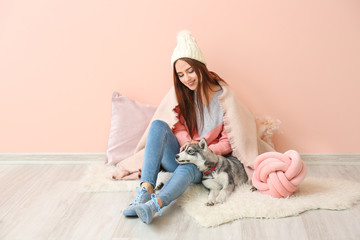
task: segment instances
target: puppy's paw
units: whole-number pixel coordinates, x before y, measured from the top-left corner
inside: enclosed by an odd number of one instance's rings
[[[214,206],[216,204],[214,202],[210,201],[208,202],[206,202],[205,205],[208,206]]]
[[[214,202],[219,203],[220,203],[220,204],[224,202],[225,202],[227,196],[226,195],[224,192],[220,192],[220,194],[216,197],[216,201]]]
[[[250,190],[252,192],[257,191],[257,188],[253,186],[252,186]]]

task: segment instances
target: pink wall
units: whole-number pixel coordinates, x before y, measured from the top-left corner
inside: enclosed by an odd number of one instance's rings
[[[233,87],[239,97],[255,115],[271,115],[281,120],[283,134],[276,137],[276,142],[280,151],[295,149],[301,152],[360,152],[358,138],[360,131],[359,89],[360,84],[360,3],[355,0],[311,0],[299,1],[277,0],[240,1],[236,0],[223,2],[214,0],[184,1],[92,1],[48,0],[18,1],[2,0],[0,6],[0,152],[105,152],[111,115],[111,95],[114,90],[144,103],[158,104],[171,85],[172,79],[170,56],[176,44],[176,33],[184,28],[192,31],[204,53],[210,69],[218,73]]]

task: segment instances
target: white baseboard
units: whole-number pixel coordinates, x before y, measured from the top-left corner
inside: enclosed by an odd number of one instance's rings
[[[0,153],[0,165],[28,164],[87,164],[98,161],[102,161],[105,162],[106,157],[106,153]]]
[[[360,165],[360,153],[303,153],[302,152],[301,157],[304,162],[309,165]]]
[[[0,153],[0,165],[11,165],[34,164],[50,164],[54,165],[59,164],[88,164],[93,162],[100,161],[105,162],[106,157],[106,153]],[[305,163],[309,165],[360,165],[360,153],[302,153],[301,156]]]

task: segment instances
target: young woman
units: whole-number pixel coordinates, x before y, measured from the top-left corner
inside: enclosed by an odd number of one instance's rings
[[[238,159],[247,157],[254,158],[258,155],[258,150],[256,134],[256,128],[254,124],[247,124],[243,131],[236,131],[244,135],[249,134],[250,138],[246,136],[234,138],[231,145],[227,133],[231,128],[230,120],[224,125],[225,118],[224,111],[231,112],[230,108],[238,108],[235,99],[224,80],[215,73],[207,69],[205,60],[193,36],[187,31],[183,31],[178,34],[178,42],[171,59],[173,70],[174,87],[178,105],[174,108],[178,121],[171,127],[166,121],[156,120],[152,122],[147,136],[141,175],[141,185],[137,197],[123,213],[126,216],[137,216],[148,225],[152,220],[155,214],[161,215],[161,208],[165,207],[184,193],[191,183],[200,183],[202,179],[202,174],[194,164],[179,165],[175,160],[175,155],[182,151],[186,145],[199,142],[201,138],[205,138],[210,149],[216,154],[223,155],[233,152],[232,145],[240,145],[244,147],[244,153],[238,153]],[[160,168],[173,173],[171,177],[157,194],[154,194],[154,189]],[[241,115],[248,117],[249,113],[244,110],[235,110]],[[247,129],[251,129],[252,133],[248,134]],[[241,119],[236,121],[241,125]]]

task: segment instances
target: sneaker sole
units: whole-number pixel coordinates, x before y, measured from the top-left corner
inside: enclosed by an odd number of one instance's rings
[[[124,210],[123,213],[124,216],[129,217],[138,217],[138,215],[137,215],[135,210]]]
[[[135,209],[131,209],[129,210],[125,209],[123,212],[123,215],[127,217],[138,217],[137,213],[136,213]],[[151,196],[149,194],[146,196],[144,196],[140,203],[144,203],[150,200],[151,200]]]
[[[143,222],[147,224],[151,223],[152,219],[152,214],[150,209],[146,206],[138,205],[135,210],[137,215]]]

